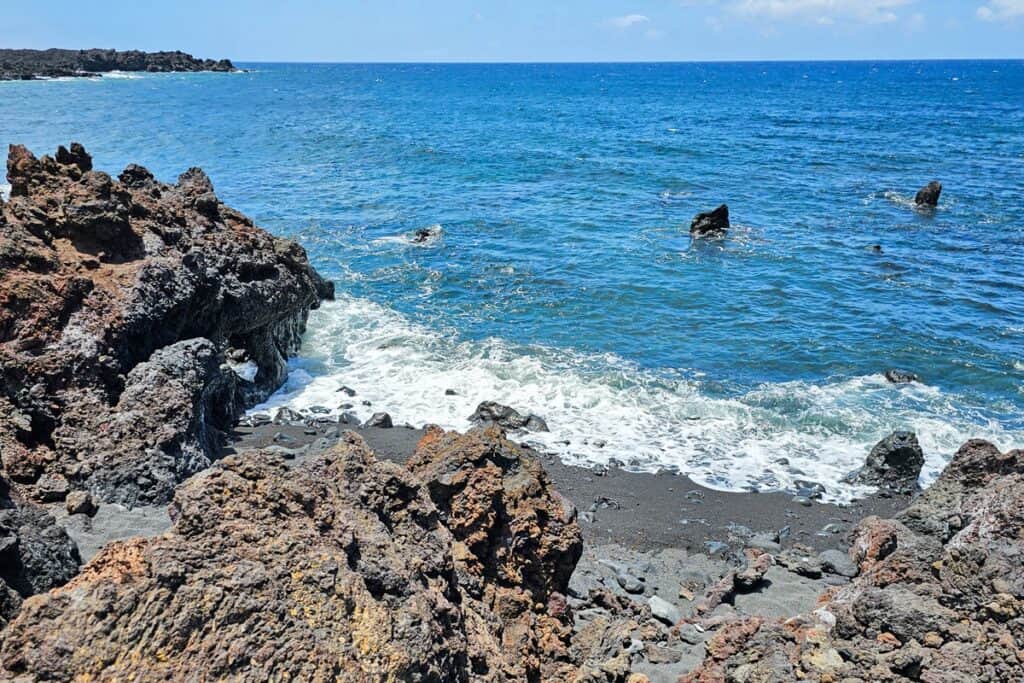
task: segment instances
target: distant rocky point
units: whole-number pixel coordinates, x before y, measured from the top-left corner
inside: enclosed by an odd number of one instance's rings
[[[32,50],[26,49],[0,49],[0,80],[30,80],[61,77],[90,77],[113,71],[157,72],[194,72],[205,71],[228,72],[239,71],[230,60],[199,59],[180,51],[145,52],[141,51],[119,51],[108,49],[71,50],[63,49]]]

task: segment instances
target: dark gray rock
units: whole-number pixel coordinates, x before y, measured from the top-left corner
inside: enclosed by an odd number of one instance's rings
[[[698,214],[691,223],[690,232],[692,236],[721,236],[725,234],[730,227],[729,212],[727,205],[723,204],[715,210]]]
[[[669,626],[673,626],[681,620],[682,616],[680,610],[673,604],[657,596],[651,596],[648,600],[648,604],[654,617],[663,623]]]
[[[885,377],[890,383],[899,384],[917,382],[921,381],[917,374],[896,368],[885,371]]]
[[[901,431],[895,432],[878,443],[869,454],[865,466],[847,477],[847,481],[854,483],[875,486],[895,492],[906,494],[913,493],[919,489],[918,481],[924,461],[924,455],[915,434],[911,432]]]
[[[364,428],[374,427],[379,428],[392,428],[393,424],[391,416],[385,412],[379,412],[372,415],[370,419],[366,421],[363,425]]]
[[[181,51],[143,52],[135,50],[121,51],[106,49],[73,50],[63,49],[32,50],[28,49],[0,49],[0,80],[31,80],[42,78],[96,76],[102,73],[116,71],[159,72],[238,71],[229,60],[198,59]]]
[[[820,552],[818,558],[824,571],[848,578],[852,578],[856,576],[858,572],[857,566],[849,557],[848,553],[833,549]]]
[[[937,181],[933,181],[918,191],[915,197],[915,203],[917,206],[936,207],[939,201],[943,188],[941,183]]]
[[[491,401],[486,401],[479,404],[475,412],[468,418],[472,422],[479,425],[494,424],[511,431],[527,430],[544,432],[549,431],[546,423],[541,417],[532,414],[523,415],[513,408]]]
[[[64,584],[76,574],[81,563],[77,548],[67,534],[43,508],[25,500],[11,488],[7,480],[0,476],[0,628],[4,627],[25,598],[51,589]]]

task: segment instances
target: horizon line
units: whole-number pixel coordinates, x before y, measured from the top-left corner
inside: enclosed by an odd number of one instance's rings
[[[879,62],[902,63],[933,62],[1024,62],[1024,56],[1019,57],[954,57],[932,58],[775,58],[753,59],[703,59],[681,60],[294,60],[234,58],[232,62],[258,64],[354,65],[564,65],[637,64],[699,64],[780,63],[875,63]]]

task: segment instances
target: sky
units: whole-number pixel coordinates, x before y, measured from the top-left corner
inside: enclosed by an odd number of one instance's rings
[[[181,49],[202,57],[227,57],[237,61],[443,62],[660,61],[1009,58],[1024,58],[1024,0],[346,0],[294,0],[285,3],[266,0],[174,0],[167,2],[52,0],[0,0],[0,47],[47,48]]]

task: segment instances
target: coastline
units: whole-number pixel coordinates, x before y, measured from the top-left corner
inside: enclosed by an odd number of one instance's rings
[[[677,475],[577,468],[515,441],[520,426],[547,429],[543,419],[488,402],[476,409],[479,426],[467,432],[393,426],[386,412],[361,425],[323,408],[239,417],[283,386],[311,310],[335,295],[297,243],[274,237],[216,198],[210,178],[194,167],[168,185],[132,164],[116,180],[97,170],[80,143],[40,158],[13,144],[7,164],[11,198],[0,203],[0,253],[13,268],[0,273],[0,292],[18,305],[2,310],[5,392],[0,397],[0,552],[4,553],[0,586],[0,675],[58,680],[89,677],[174,678],[184,669],[219,678],[234,675],[449,681],[573,681],[579,683],[658,683],[733,680],[897,680],[984,670],[1009,681],[1024,668],[1024,651],[1014,642],[1024,624],[1024,572],[1019,563],[1024,487],[1024,454],[974,439],[963,445],[930,488],[916,492],[924,456],[914,434],[895,432],[873,448],[857,480],[890,489],[846,507],[818,502],[823,486],[805,481],[798,493],[719,493]]]

